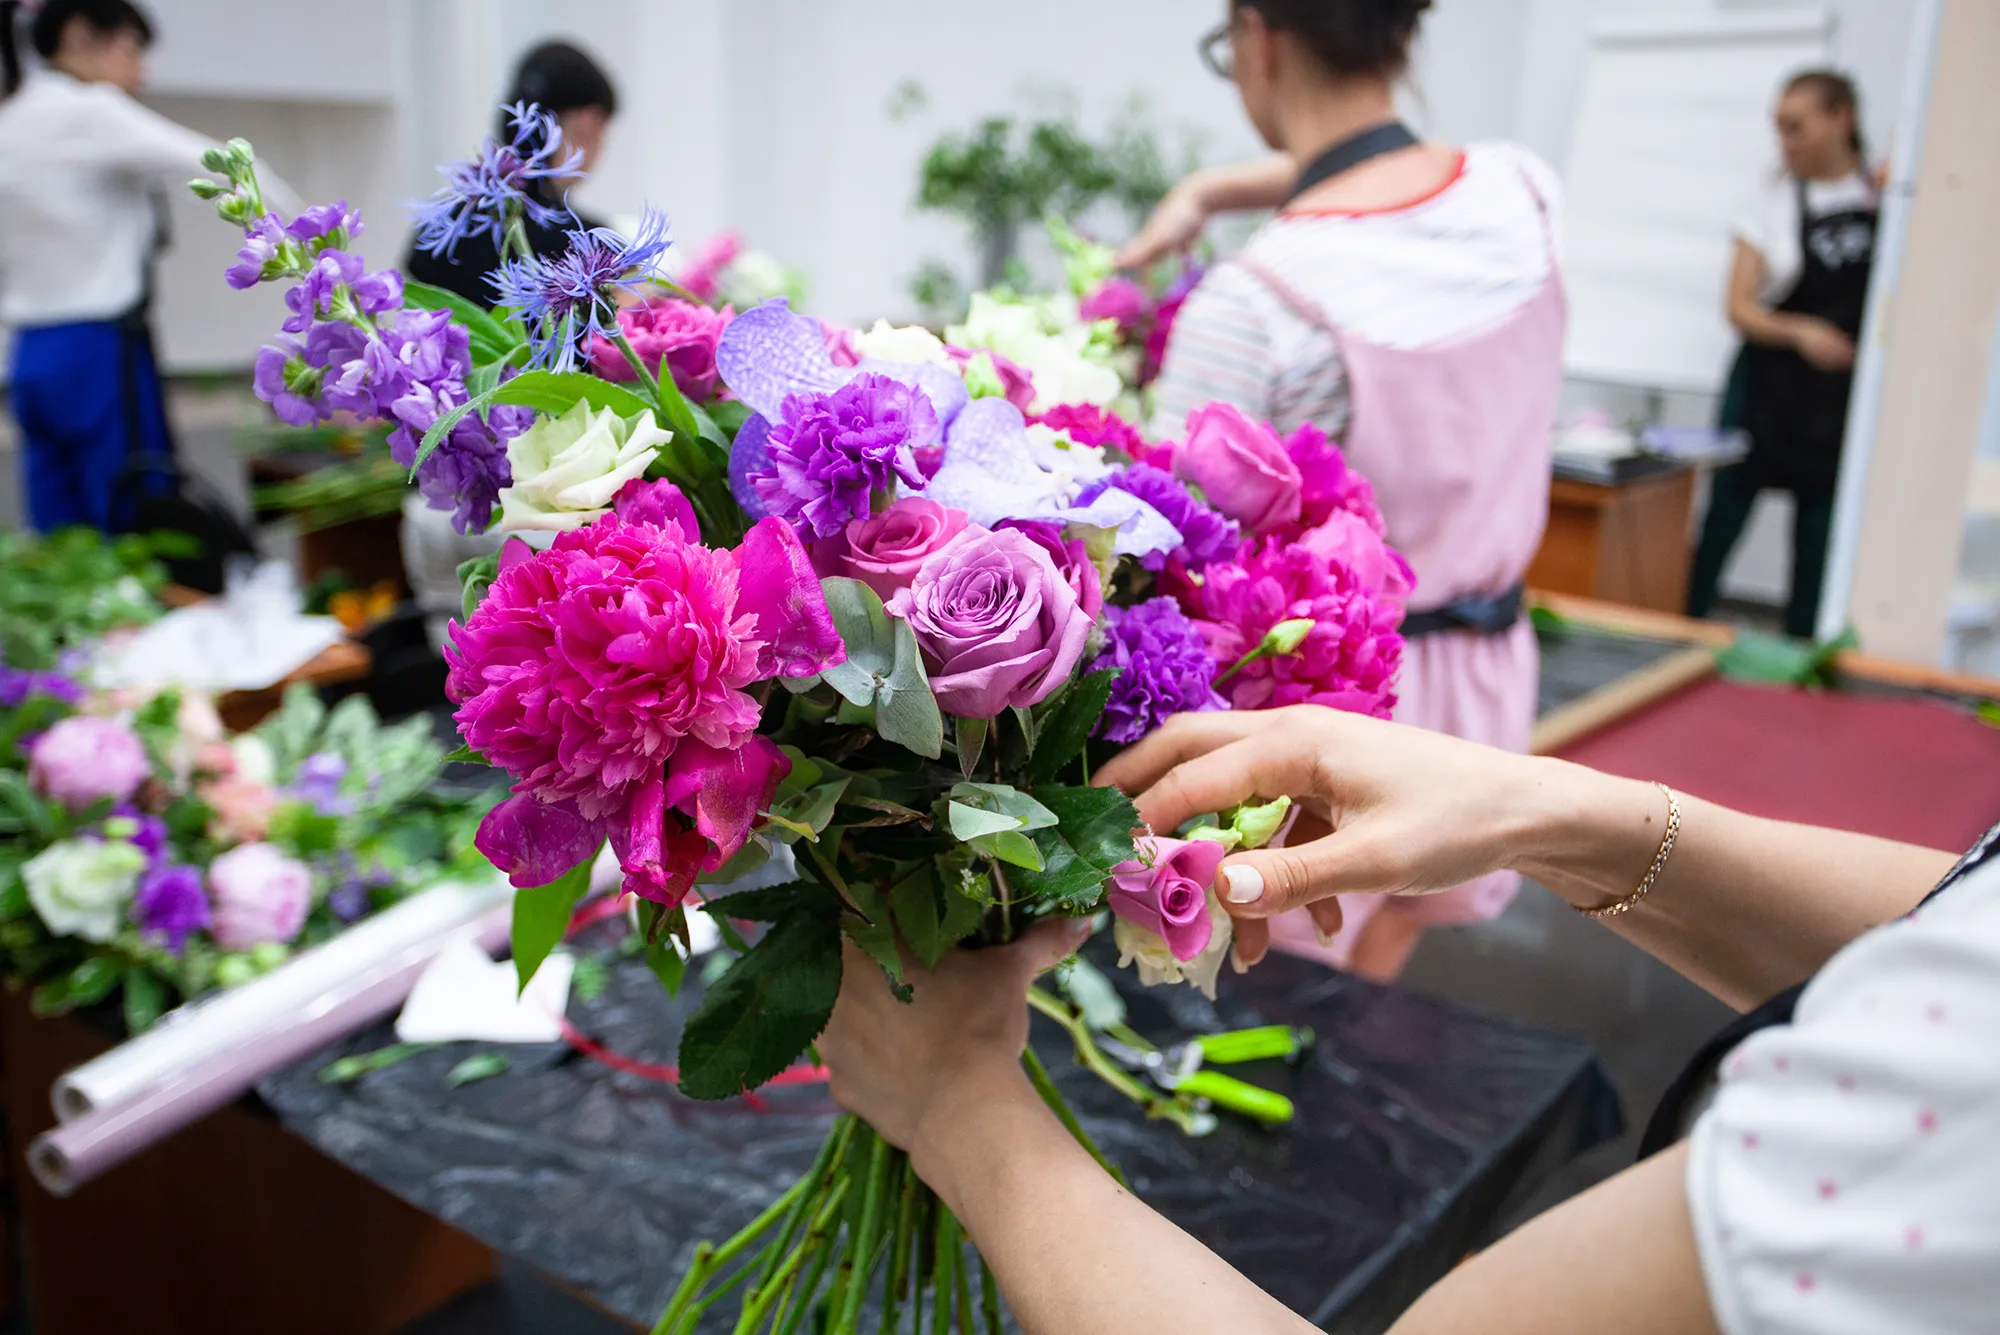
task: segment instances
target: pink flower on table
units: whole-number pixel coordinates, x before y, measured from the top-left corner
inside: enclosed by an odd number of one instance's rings
[[[702,403],[713,396],[717,384],[716,351],[722,332],[735,312],[726,306],[719,310],[673,298],[659,298],[618,311],[617,322],[639,357],[656,376],[668,371],[684,396]],[[620,382],[634,382],[638,376],[620,349],[608,338],[594,334],[588,350],[593,371],[605,379]]]
[[[213,903],[212,934],[225,949],[244,952],[267,942],[291,942],[302,928],[310,902],[311,876],[309,868],[266,843],[248,843],[215,857],[209,868],[209,887]]]
[[[1362,542],[1381,543],[1358,522],[1345,515],[1296,539],[1273,536],[1247,545],[1234,560],[1209,564],[1198,585],[1186,581],[1177,591],[1189,616],[1199,624],[1220,674],[1242,659],[1282,620],[1309,619],[1314,623],[1293,652],[1257,658],[1217,687],[1235,709],[1269,708],[1309,702],[1387,718],[1395,702],[1394,686],[1404,644],[1398,628],[1405,608],[1394,588],[1373,587],[1350,562]]]
[[[89,715],[76,715],[58,721],[36,739],[29,753],[29,781],[36,790],[76,812],[104,799],[127,801],[152,772],[145,748],[130,726],[121,719]]]
[[[910,587],[896,594],[887,610],[909,622],[929,669],[930,682],[942,711],[959,718],[993,718],[1009,707],[1024,707],[1041,701],[1068,679],[1081,657],[1093,620],[1076,592],[1043,545],[1023,533],[970,527],[922,563]]]
[[[559,536],[546,553],[508,543],[489,594],[465,626],[454,626],[446,651],[449,693],[465,742],[515,778],[514,793],[482,822],[477,846],[519,886],[545,884],[610,837],[627,875],[627,888],[669,905],[679,903],[700,871],[714,870],[739,850],[788,764],[769,742],[754,735],[761,711],[746,687],[775,676],[807,677],[846,658],[806,553],[792,527],[776,518],[758,522],[734,551],[701,547],[656,490],[645,497],[647,519],[624,520],[617,512]]]
[[[1138,840],[1142,859],[1123,863],[1112,870],[1107,895],[1113,915],[1162,939],[1175,960],[1184,963],[1198,957],[1209,945],[1213,931],[1209,909],[1209,891],[1226,851],[1220,843],[1204,840],[1185,841],[1171,838],[1145,837]]]
[[[924,498],[910,497],[897,500],[881,513],[848,523],[845,532],[846,548],[833,572],[867,583],[885,602],[911,583],[923,561],[955,539],[968,525],[967,513]]]
[[[1266,423],[1254,422],[1229,403],[1211,402],[1189,412],[1185,439],[1173,451],[1174,474],[1200,487],[1210,505],[1241,524],[1247,534],[1258,534],[1298,519],[1303,486],[1301,471],[1274,430]]]

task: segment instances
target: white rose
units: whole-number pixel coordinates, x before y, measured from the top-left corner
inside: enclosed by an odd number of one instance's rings
[[[508,441],[507,452],[513,481],[498,494],[504,512],[497,528],[503,532],[527,530],[563,531],[583,527],[609,511],[613,497],[629,481],[642,477],[672,434],[656,426],[650,410],[627,422],[609,409],[594,412],[581,400],[559,418],[540,418],[531,428]]]
[[[942,340],[929,330],[915,325],[896,327],[879,318],[871,329],[855,335],[854,346],[861,357],[901,362],[950,365],[950,358]]]
[[[28,898],[50,931],[60,936],[74,936],[98,943],[109,942],[118,933],[125,907],[132,898],[138,878],[146,865],[145,853],[121,839],[96,840],[74,839],[56,842],[23,865],[21,872]]]
[[[1037,414],[1064,403],[1088,403],[1102,407],[1114,401],[1124,388],[1117,371],[1085,354],[1092,342],[1092,327],[1075,323],[1074,307],[1039,298],[1033,302],[1000,300],[987,293],[974,294],[965,323],[948,328],[947,340],[964,347],[989,349],[1014,361],[1031,375],[1037,395],[1030,411]]]
[[[1222,961],[1229,953],[1233,938],[1233,923],[1211,888],[1207,898],[1213,934],[1201,954],[1187,961],[1176,960],[1164,939],[1156,933],[1131,924],[1122,918],[1114,918],[1114,939],[1120,950],[1120,968],[1136,964],[1141,983],[1148,987],[1186,981],[1213,1001],[1217,994],[1217,981]]]

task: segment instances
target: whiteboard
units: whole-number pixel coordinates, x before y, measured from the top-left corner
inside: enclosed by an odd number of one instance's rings
[[[1809,8],[1659,21],[1604,23],[1593,29],[1565,177],[1565,278],[1571,303],[1565,367],[1579,378],[1664,389],[1718,390],[1737,341],[1724,316],[1732,223],[1759,185],[1776,171],[1777,150],[1769,113],[1782,82],[1804,68],[1829,63],[1833,22],[1825,9]]]

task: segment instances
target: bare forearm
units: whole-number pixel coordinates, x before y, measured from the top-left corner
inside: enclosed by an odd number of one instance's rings
[[[1605,920],[1606,924],[1734,1006],[1746,1008],[1812,975],[1837,951],[1868,929],[1908,911],[1954,862],[1949,853],[1867,836],[1753,817],[1682,795],[1682,826],[1673,851],[1652,889],[1634,910]],[[1602,907],[1631,893],[1648,869],[1663,837],[1668,805],[1657,787],[1552,760],[1534,760],[1530,799],[1541,812],[1515,866],[1578,907]]]
[[[1211,214],[1276,207],[1284,202],[1298,176],[1299,165],[1285,154],[1275,154],[1265,158],[1198,171],[1187,179],[1204,212]]]
[[[932,1129],[911,1151],[918,1171],[952,1209],[991,1266],[1015,1316],[1028,1335],[1209,1335],[1220,1330],[1256,1335],[1309,1331],[1313,1328],[1253,1285],[1205,1247],[1117,1185],[1053,1117],[1019,1071],[992,1073],[969,1083],[927,1122]]]
[[[1728,311],[1730,322],[1747,341],[1765,346],[1789,349],[1797,345],[1796,319],[1785,313],[1772,310],[1754,299],[1738,296],[1730,301]]]

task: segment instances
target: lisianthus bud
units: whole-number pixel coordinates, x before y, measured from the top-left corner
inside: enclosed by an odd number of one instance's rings
[[[1315,624],[1312,618],[1296,618],[1279,622],[1267,632],[1259,646],[1261,652],[1268,655],[1290,655],[1295,653]]]

